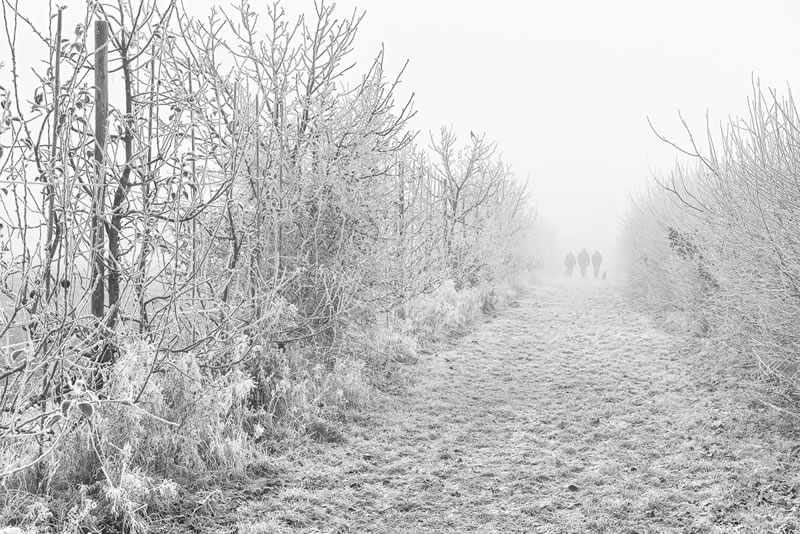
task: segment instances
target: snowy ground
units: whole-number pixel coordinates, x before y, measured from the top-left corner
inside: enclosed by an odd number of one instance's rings
[[[538,287],[460,340],[427,354],[411,368],[416,380],[402,395],[388,397],[372,413],[349,424],[342,443],[310,443],[268,460],[259,476],[244,484],[197,494],[195,511],[179,528],[199,532],[277,533],[289,532],[478,533],[549,532],[800,532],[797,517],[800,501],[800,451],[790,417],[765,407],[753,397],[754,368],[704,353],[702,341],[683,333],[668,334],[645,315],[631,310],[615,286],[593,280],[571,280]]]

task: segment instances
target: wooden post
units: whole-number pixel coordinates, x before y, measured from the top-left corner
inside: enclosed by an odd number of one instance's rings
[[[104,316],[105,293],[105,281],[104,250],[105,246],[104,217],[105,191],[105,152],[108,117],[108,23],[104,21],[95,21],[95,30],[95,157],[96,169],[92,216],[92,272],[91,281],[94,288],[91,301],[91,311],[95,317],[100,318]]]

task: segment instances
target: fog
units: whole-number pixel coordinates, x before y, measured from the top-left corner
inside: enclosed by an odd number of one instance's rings
[[[466,140],[472,130],[494,140],[520,181],[528,181],[543,232],[554,236],[558,256],[583,248],[604,250],[609,269],[614,263],[614,243],[630,196],[643,188],[651,176],[669,172],[680,158],[676,150],[657,139],[648,125],[648,116],[660,133],[683,145],[687,141],[677,111],[701,138],[708,122],[714,131],[728,116],[745,112],[753,80],[782,91],[800,78],[800,42],[796,32],[800,6],[790,0],[753,1],[735,0],[676,0],[643,2],[639,0],[497,1],[490,4],[473,1],[388,1],[338,0],[339,16],[348,16],[356,9],[365,14],[355,46],[356,72],[364,72],[381,47],[385,46],[387,73],[396,75],[409,60],[398,93],[398,106],[413,93],[418,113],[413,122],[420,144],[429,142],[428,131],[450,124]],[[186,8],[202,17],[213,5],[232,10],[228,2],[195,0]],[[312,0],[284,2],[289,15],[313,10]],[[68,15],[79,16],[83,1],[67,0]],[[31,51],[20,51],[21,64],[35,60]]]
[[[675,150],[657,139],[648,126],[648,116],[660,133],[685,145],[686,138],[677,111],[698,135],[705,133],[706,113],[713,130],[731,114],[745,113],[753,79],[782,90],[800,80],[800,40],[797,33],[800,5],[793,1],[691,0],[648,1],[632,0],[549,0],[478,2],[408,0],[404,2],[341,0],[336,5],[348,12],[356,7],[366,10],[355,52],[363,64],[384,44],[391,73],[410,60],[401,85],[406,95],[413,90],[418,111],[415,126],[423,131],[450,124],[465,136],[471,130],[495,139],[520,180],[529,179],[541,222],[555,232],[561,259],[568,249],[598,248],[605,253],[608,268],[613,268],[616,237],[630,194],[642,189],[652,175],[670,171],[679,159]]]

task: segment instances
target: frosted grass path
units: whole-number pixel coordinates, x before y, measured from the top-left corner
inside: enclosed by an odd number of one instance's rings
[[[265,533],[270,532],[499,532],[734,532],[792,532],[800,495],[797,455],[784,420],[748,397],[741,370],[719,371],[700,353],[702,344],[682,333],[668,334],[647,316],[631,310],[616,287],[595,280],[570,280],[536,288],[528,295],[445,350],[424,356],[412,369],[418,379],[401,397],[391,397],[372,415],[351,427],[343,444],[311,444],[275,460],[272,473],[227,497],[220,506],[233,509],[215,532]]]

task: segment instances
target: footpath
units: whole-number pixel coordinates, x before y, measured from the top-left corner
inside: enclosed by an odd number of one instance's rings
[[[235,532],[245,534],[312,532],[341,533],[533,533],[800,532],[800,463],[793,418],[765,406],[752,395],[755,369],[743,363],[722,365],[720,357],[706,353],[703,341],[683,332],[666,333],[651,317],[631,309],[615,286],[600,281],[573,279],[540,286],[453,344],[424,356],[411,368],[417,378],[401,396],[388,396],[374,413],[350,425],[343,443],[311,443],[280,457],[259,477],[233,494],[208,495],[209,500],[218,499],[224,517],[191,526],[195,532]]]

